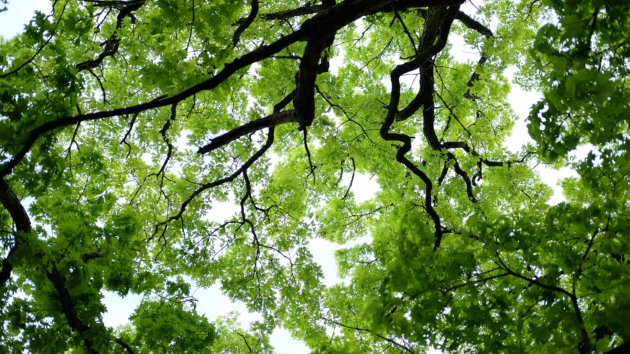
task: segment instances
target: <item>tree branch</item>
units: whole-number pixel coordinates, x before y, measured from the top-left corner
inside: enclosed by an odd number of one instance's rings
[[[116,343],[117,343],[123,347],[127,352],[129,354],[135,354],[134,350],[122,339],[122,338],[118,337],[115,339]]]
[[[324,317],[320,317],[326,321],[345,328],[369,333],[381,339],[386,341],[391,344],[409,353],[416,353],[414,350],[400,343],[399,343],[392,339],[374,332],[370,329],[366,328],[351,326],[347,325],[331,319]]]
[[[278,112],[270,115],[244,124],[230,131],[212,139],[210,143],[198,149],[198,153],[203,154],[211,152],[244,136],[266,128],[292,122],[298,123],[299,120],[295,110],[289,110],[291,111]]]
[[[492,31],[487,27],[483,25],[479,22],[461,11],[456,14],[455,18],[464,24],[465,26],[478,32],[484,36],[489,38],[494,36]]]
[[[68,290],[65,285],[65,281],[62,275],[55,265],[53,265],[52,270],[47,272],[47,277],[53,285],[57,292],[62,309],[70,327],[81,335],[85,346],[88,352],[92,354],[98,354],[98,351],[94,347],[93,341],[89,338],[88,331],[88,326],[78,318],[72,299]]]
[[[0,203],[9,213],[15,225],[15,230],[14,234],[15,242],[13,246],[9,251],[7,257],[2,262],[2,269],[0,272],[0,286],[4,286],[10,278],[14,266],[11,263],[11,256],[22,246],[24,237],[31,233],[31,223],[28,214],[18,198],[4,179],[0,178]]]
[[[247,18],[242,22],[239,23],[239,27],[236,30],[233,36],[233,48],[237,45],[241,35],[254,21],[258,13],[259,9],[259,5],[258,0],[251,0],[251,11]]]
[[[425,200],[424,207],[433,221],[435,232],[434,251],[440,247],[442,237],[447,230],[442,227],[440,218],[431,202],[433,186],[430,178],[405,156],[411,149],[411,138],[403,134],[390,132],[394,121],[400,114],[398,107],[400,99],[400,76],[419,67],[421,74],[421,87],[416,99],[405,110],[414,112],[424,105],[423,114],[424,120],[423,131],[429,145],[435,149],[440,149],[441,145],[438,140],[433,127],[434,123],[433,86],[433,65],[432,58],[445,47],[449,30],[459,6],[454,6],[447,9],[430,9],[424,24],[424,30],[417,53],[412,61],[398,65],[391,73],[391,90],[387,116],[380,129],[380,136],[387,141],[398,141],[404,144],[398,148],[396,159],[424,182],[425,186]]]
[[[243,340],[248,349],[249,353],[253,353],[253,351],[247,340],[247,339],[244,335],[237,331],[235,331],[236,334],[240,336]]]

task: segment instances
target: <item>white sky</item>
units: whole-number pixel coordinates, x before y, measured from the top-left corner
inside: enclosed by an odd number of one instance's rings
[[[232,303],[227,296],[222,294],[219,285],[207,289],[199,288],[194,293],[194,297],[198,299],[197,310],[207,316],[210,321],[234,311],[240,314],[241,324],[246,328],[251,321],[260,319],[260,315],[249,313],[242,302]],[[49,2],[45,0],[10,0],[7,11],[0,14],[0,34],[6,38],[12,36],[21,31],[36,9],[48,13],[50,9]],[[520,118],[516,125],[513,133],[507,142],[508,149],[516,151],[525,143],[530,142],[526,127],[525,119],[532,104],[540,97],[539,93],[527,92],[514,85],[508,99]],[[111,292],[106,292],[104,302],[108,310],[104,315],[103,319],[106,325],[114,327],[128,322],[128,318],[141,300],[141,295],[132,295],[122,298]],[[329,241],[321,239],[315,239],[310,242],[309,247],[316,261],[321,266],[325,276],[324,283],[330,285],[341,281],[337,273],[337,269],[334,253],[340,246]],[[557,183],[562,179],[577,173],[567,168],[557,171],[538,164],[536,168],[543,180],[555,190],[550,204],[556,204],[564,199]],[[286,330],[276,329],[271,337],[271,342],[277,353],[305,353],[309,350],[304,344],[293,339]],[[367,175],[357,174],[353,184],[353,190],[357,203],[372,198],[379,185]],[[456,40],[454,51],[459,51],[463,60],[472,52]],[[229,208],[221,208],[226,211],[216,217],[221,218],[227,218],[236,210]],[[582,156],[589,150],[581,151],[576,155]]]

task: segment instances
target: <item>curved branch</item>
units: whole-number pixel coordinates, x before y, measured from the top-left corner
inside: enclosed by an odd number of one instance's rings
[[[342,200],[346,200],[346,199],[348,196],[352,187],[355,176],[356,168],[354,157],[350,157],[350,161],[352,162],[352,173],[350,181],[347,189],[346,190],[346,191],[341,199]],[[340,177],[342,178],[343,176],[343,166],[342,168],[342,173]]]
[[[457,159],[454,154],[453,154],[449,152],[448,157],[454,161],[454,166],[453,166],[455,171],[464,181],[466,185],[466,189],[468,197],[473,203],[477,203],[478,201],[475,196],[472,189],[473,185],[467,173],[463,170],[461,168]]]
[[[404,155],[411,150],[411,137],[403,134],[389,132],[392,126],[395,118],[398,104],[400,97],[400,76],[407,71],[411,71],[415,62],[398,65],[391,73],[391,80],[392,84],[389,107],[387,116],[381,127],[380,132],[381,137],[387,141],[397,141],[404,144],[397,149],[396,159],[422,180],[425,185],[425,209],[432,219],[434,224],[435,232],[435,238],[434,251],[439,248],[444,231],[440,219],[431,202],[433,186],[431,179],[410,160]]]
[[[27,233],[31,233],[31,225],[29,216],[25,209],[18,198],[7,183],[2,179],[0,179],[0,202],[9,213],[15,224],[16,230],[18,232]]]
[[[9,213],[15,225],[15,230],[14,235],[15,239],[15,243],[8,253],[7,257],[2,262],[2,269],[0,272],[0,286],[4,286],[10,278],[14,266],[11,263],[11,256],[20,248],[23,243],[23,236],[30,234],[32,228],[28,214],[18,198],[7,183],[0,177],[0,203]]]
[[[66,286],[63,276],[54,264],[52,270],[47,273],[47,277],[53,285],[58,294],[62,309],[70,327],[81,335],[86,348],[90,354],[98,354],[98,351],[94,347],[93,341],[89,338],[88,333],[89,327],[82,321],[78,317],[70,294]]]
[[[251,0],[251,11],[247,18],[243,22],[239,22],[239,26],[236,30],[233,36],[233,45],[234,47],[238,44],[240,37],[245,30],[253,23],[258,13],[259,9],[259,5],[258,0]]]
[[[440,218],[435,209],[432,202],[433,185],[431,179],[410,160],[404,155],[411,150],[411,137],[403,134],[389,132],[394,122],[401,112],[397,110],[400,99],[400,77],[405,73],[420,68],[422,78],[420,91],[412,103],[412,108],[407,107],[403,110],[415,111],[424,105],[423,114],[424,119],[423,132],[430,146],[439,150],[441,146],[433,128],[435,117],[433,99],[433,65],[432,58],[445,47],[449,31],[455,15],[458,10],[458,5],[447,9],[430,9],[425,22],[423,37],[421,38],[419,52],[412,61],[398,65],[391,73],[391,92],[387,115],[380,129],[380,136],[387,141],[398,141],[404,144],[398,148],[396,159],[422,180],[425,185],[425,200],[424,207],[433,221],[435,232],[434,251],[440,247],[442,236],[449,231],[443,228]]]

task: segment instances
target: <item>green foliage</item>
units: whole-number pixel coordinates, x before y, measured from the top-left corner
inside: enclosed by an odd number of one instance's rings
[[[544,99],[537,103],[530,115],[529,132],[540,145],[543,157],[554,160],[583,143],[602,145],[627,139],[624,133],[628,126],[627,112],[630,108],[628,86],[624,78],[628,73],[628,30],[630,26],[628,7],[618,2],[602,1],[554,1],[549,4],[560,20],[554,24],[547,24],[538,32],[532,53],[532,59],[539,71]]]
[[[144,301],[130,317],[132,326],[122,331],[121,338],[132,337],[130,344],[138,348],[140,353],[179,353],[192,351],[197,353],[210,352],[209,349],[216,337],[215,327],[203,316],[198,314],[193,310],[188,309],[180,302],[173,302],[164,300]],[[169,289],[174,285],[168,284]]]
[[[367,0],[325,1],[68,1],[53,1],[51,14],[37,13],[18,36],[0,39],[0,346],[0,352],[270,353],[269,334],[281,326],[316,353],[423,352],[432,347],[447,352],[606,352],[630,347],[630,212],[630,85],[630,4],[609,0],[488,1],[478,9],[459,2]],[[214,320],[197,310],[192,284],[208,288],[218,282],[225,294],[263,317],[244,330],[234,314]],[[514,82],[543,94],[526,121],[534,143],[511,153],[504,145],[518,119],[507,100],[511,84],[505,73],[515,71]],[[124,326],[110,329],[104,321],[104,293],[140,295],[143,299]],[[551,191],[536,174],[540,162],[573,169],[578,174],[561,182],[566,201],[550,205]],[[313,252],[316,238],[334,243],[340,281],[331,285]],[[374,196],[359,181],[367,179],[379,187]],[[475,59],[462,60],[462,40]]]

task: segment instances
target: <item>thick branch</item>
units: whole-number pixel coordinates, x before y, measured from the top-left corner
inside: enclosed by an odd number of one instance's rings
[[[316,5],[308,3],[304,6],[297,8],[262,14],[260,16],[262,19],[270,21],[275,20],[284,20],[295,17],[308,15],[319,14],[329,7],[326,5]],[[422,1],[406,0],[401,1],[393,1],[390,6],[379,11],[382,12],[403,11],[413,7],[428,7],[451,6],[463,4],[463,1],[455,0],[446,0],[442,1],[438,0],[426,0]],[[246,18],[241,18],[236,24],[240,25],[242,23],[246,21]],[[374,13],[369,13],[366,15],[373,14]]]
[[[258,13],[259,9],[259,5],[258,0],[251,0],[251,11],[247,18],[243,22],[239,23],[239,27],[236,30],[233,36],[233,46],[237,45],[242,34],[254,21]]]
[[[10,278],[13,268],[12,264],[10,263],[9,259],[11,256],[15,251],[15,246],[10,249],[10,250],[6,258],[2,260],[2,268],[0,272],[0,287],[2,287],[7,283]]]
[[[490,29],[471,17],[464,13],[460,11],[456,14],[455,18],[461,22],[467,27],[476,31],[488,38],[494,36],[492,31]]]
[[[30,219],[25,209],[15,194],[7,183],[2,179],[0,179],[0,202],[9,213],[15,224],[16,230],[17,232],[26,233],[30,233],[31,227]]]
[[[297,86],[295,91],[296,93],[293,102],[294,107],[300,119],[300,130],[304,130],[313,123],[315,115],[315,102],[314,98],[316,77],[320,73],[328,70],[328,64],[326,56],[322,57],[324,50],[333,44],[336,32],[336,28],[315,36],[308,41],[305,48],[300,62]],[[330,7],[334,6],[334,1],[331,3],[325,1],[324,6]],[[326,62],[320,65],[321,60]]]
[[[433,65],[432,58],[444,48],[454,16],[458,10],[458,6],[445,9],[430,9],[426,19],[424,31],[420,43],[419,53],[417,53],[414,61],[398,65],[391,73],[391,88],[390,101],[386,118],[380,129],[380,134],[383,139],[389,141],[398,141],[404,144],[398,148],[396,159],[422,180],[425,185],[425,209],[434,222],[435,236],[434,251],[439,248],[443,234],[447,231],[442,227],[440,218],[432,204],[432,198],[433,184],[429,177],[404,155],[411,150],[411,139],[408,135],[390,132],[393,122],[399,115],[398,107],[400,99],[400,78],[403,74],[420,67],[421,75],[421,88],[413,108],[405,108],[415,112],[421,105],[425,106],[423,110],[424,121],[423,132],[430,146],[437,149],[441,148],[433,127],[434,121],[433,88]]]
[[[10,276],[12,268],[9,258],[14,251],[23,245],[22,236],[31,232],[31,225],[29,216],[17,197],[3,179],[0,179],[0,202],[9,213],[14,221],[16,227],[16,231],[15,235],[16,239],[15,245],[9,253],[9,257],[3,261],[3,266],[0,279],[0,285],[4,285]],[[93,342],[85,335],[88,328],[77,316],[69,293],[65,285],[65,280],[57,268],[53,266],[52,270],[47,272],[47,276],[57,291],[62,308],[70,327],[80,333],[83,338],[86,349],[91,353],[98,353],[93,347]]]
[[[47,272],[47,277],[51,282],[57,292],[62,309],[69,326],[80,334],[83,340],[85,346],[88,352],[95,354],[99,352],[94,348],[94,344],[88,335],[88,326],[78,318],[72,299],[68,290],[66,287],[64,277],[54,265],[51,271]]]
[[[203,147],[199,148],[198,153],[204,154],[210,152],[230,143],[242,137],[260,130],[266,128],[292,122],[299,122],[298,116],[294,110],[275,113],[270,115],[244,124],[211,140],[211,142]]]
[[[294,107],[300,119],[300,129],[304,129],[312,124],[315,114],[315,103],[314,98],[315,86],[315,82],[318,72],[318,66],[320,59],[328,41],[328,36],[321,39],[313,39],[308,42],[304,51],[300,64],[298,80],[298,84],[296,90],[296,94],[293,100]]]
[[[323,10],[327,7],[323,5],[314,5],[309,2],[305,6],[293,9],[265,14],[261,15],[262,18],[266,20],[281,20],[288,19],[293,17],[314,14]]]
[[[399,65],[392,71],[391,76],[392,86],[387,116],[381,127],[380,132],[381,137],[387,141],[398,141],[404,144],[397,149],[396,159],[422,180],[425,185],[425,209],[432,219],[434,224],[436,240],[434,245],[434,249],[439,248],[444,231],[442,227],[440,219],[431,202],[433,186],[432,182],[429,177],[404,155],[411,150],[411,138],[406,135],[398,133],[391,133],[390,130],[394,121],[400,96],[400,78],[403,73],[413,70],[413,62]]]
[[[13,267],[10,259],[17,249],[19,249],[23,243],[23,236],[31,233],[31,224],[28,214],[18,198],[7,183],[0,177],[0,203],[9,213],[15,225],[15,231],[14,235],[15,239],[15,244],[10,250],[6,258],[2,262],[2,269],[0,272],[0,286],[4,286],[10,278]]]

